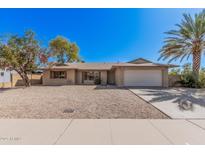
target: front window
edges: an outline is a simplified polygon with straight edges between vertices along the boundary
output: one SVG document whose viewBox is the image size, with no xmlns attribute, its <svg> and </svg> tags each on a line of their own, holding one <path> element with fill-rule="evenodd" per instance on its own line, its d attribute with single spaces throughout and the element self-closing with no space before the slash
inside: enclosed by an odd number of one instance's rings
<svg viewBox="0 0 205 154">
<path fill-rule="evenodd" d="M 4 76 L 4 72 L 1 72 L 0 75 L 1 76 L 3 77 Z"/>
<path fill-rule="evenodd" d="M 94 72 L 85 72 L 84 75 L 84 80 L 94 80 Z"/>
<path fill-rule="evenodd" d="M 100 84 L 100 72 L 98 71 L 85 71 L 87 72 L 83 72 L 83 77 L 82 80 L 83 78 L 83 83 L 88 84 Z"/>
<path fill-rule="evenodd" d="M 65 79 L 66 77 L 66 71 L 51 71 L 51 79 Z"/>
</svg>

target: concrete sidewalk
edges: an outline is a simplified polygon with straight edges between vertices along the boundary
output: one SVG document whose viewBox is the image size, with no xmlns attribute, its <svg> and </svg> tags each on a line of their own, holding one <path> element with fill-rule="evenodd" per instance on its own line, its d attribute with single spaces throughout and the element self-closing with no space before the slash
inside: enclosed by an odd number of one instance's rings
<svg viewBox="0 0 205 154">
<path fill-rule="evenodd" d="M 52 119 L 48 120 L 26 119 L 0 119 L 0 144 L 58 144 L 126 144 L 205 144 L 205 120 L 156 120 L 124 119 L 78 119 L 56 120 Z"/>
</svg>

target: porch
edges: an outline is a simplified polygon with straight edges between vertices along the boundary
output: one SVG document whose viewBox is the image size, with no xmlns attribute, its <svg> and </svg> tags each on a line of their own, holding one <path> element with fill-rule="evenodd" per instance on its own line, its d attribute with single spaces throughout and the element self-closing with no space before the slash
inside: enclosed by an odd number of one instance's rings
<svg viewBox="0 0 205 154">
<path fill-rule="evenodd" d="M 80 70 L 71 69 L 67 70 L 44 70 L 43 75 L 43 85 L 75 85 L 73 84 L 82 85 L 96 85 L 100 84 L 101 85 L 105 85 L 109 84 L 114 85 L 115 83 L 115 71 L 114 69 L 110 70 Z"/>
</svg>

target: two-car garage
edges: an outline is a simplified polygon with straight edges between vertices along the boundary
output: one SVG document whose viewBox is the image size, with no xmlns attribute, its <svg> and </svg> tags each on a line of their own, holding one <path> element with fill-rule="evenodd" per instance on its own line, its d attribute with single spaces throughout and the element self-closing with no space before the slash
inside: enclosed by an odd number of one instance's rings
<svg viewBox="0 0 205 154">
<path fill-rule="evenodd" d="M 131 70 L 127 69 L 129 70 L 124 70 L 124 86 L 142 86 L 157 87 L 161 87 L 162 85 L 162 70 L 158 69 L 154 70 L 155 69 L 138 70 L 132 69 Z"/>
</svg>

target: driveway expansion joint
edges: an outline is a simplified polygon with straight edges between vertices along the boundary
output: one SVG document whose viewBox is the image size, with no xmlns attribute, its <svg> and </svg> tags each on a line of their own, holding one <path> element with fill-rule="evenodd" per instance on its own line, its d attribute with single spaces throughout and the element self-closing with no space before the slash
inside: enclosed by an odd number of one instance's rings
<svg viewBox="0 0 205 154">
<path fill-rule="evenodd" d="M 185 119 L 186 121 L 196 126 L 205 131 L 205 128 L 203 127 L 202 127 L 196 123 L 192 121 L 188 120 L 190 119 Z"/>
<path fill-rule="evenodd" d="M 111 119 L 109 119 L 109 123 L 110 131 L 110 135 L 111 145 L 114 145 L 113 139 L 112 128 L 111 123 Z"/>
<path fill-rule="evenodd" d="M 158 131 L 162 136 L 166 138 L 166 139 L 170 144 L 174 145 L 174 141 L 173 143 L 172 140 L 169 138 L 157 127 L 149 120 L 148 121 L 152 126 L 152 127 Z"/>
<path fill-rule="evenodd" d="M 61 133 L 53 144 L 54 145 L 58 144 L 57 143 L 65 133 L 68 129 L 73 121 L 73 119 L 71 119 L 71 120 L 65 128 L 62 133 Z"/>
</svg>

